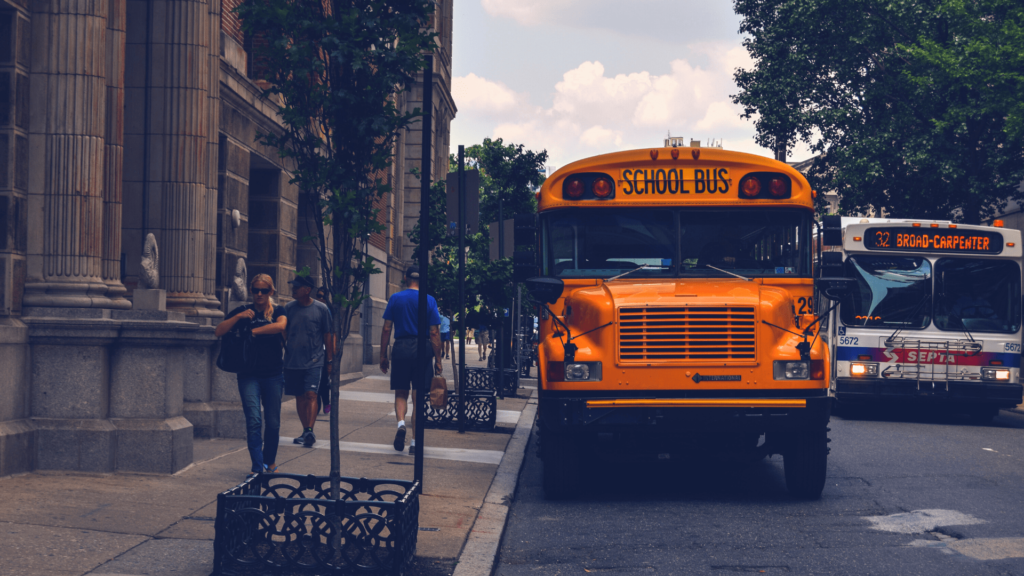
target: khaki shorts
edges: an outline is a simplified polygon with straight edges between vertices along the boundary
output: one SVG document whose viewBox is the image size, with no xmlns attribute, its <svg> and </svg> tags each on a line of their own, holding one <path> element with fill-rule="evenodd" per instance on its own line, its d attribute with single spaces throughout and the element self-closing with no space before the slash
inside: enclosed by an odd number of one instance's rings
<svg viewBox="0 0 1024 576">
<path fill-rule="evenodd" d="M 489 331 L 478 331 L 477 334 L 478 344 L 486 346 L 489 342 Z"/>
</svg>

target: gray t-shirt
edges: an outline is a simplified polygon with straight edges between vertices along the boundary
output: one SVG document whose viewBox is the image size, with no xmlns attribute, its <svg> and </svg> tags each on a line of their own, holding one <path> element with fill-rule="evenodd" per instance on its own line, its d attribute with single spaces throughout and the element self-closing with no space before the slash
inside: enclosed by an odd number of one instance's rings
<svg viewBox="0 0 1024 576">
<path fill-rule="evenodd" d="M 297 301 L 288 302 L 284 309 L 287 318 L 284 369 L 307 369 L 324 366 L 324 334 L 333 332 L 330 309 L 323 303 L 314 299 L 309 306 L 303 306 Z"/>
</svg>

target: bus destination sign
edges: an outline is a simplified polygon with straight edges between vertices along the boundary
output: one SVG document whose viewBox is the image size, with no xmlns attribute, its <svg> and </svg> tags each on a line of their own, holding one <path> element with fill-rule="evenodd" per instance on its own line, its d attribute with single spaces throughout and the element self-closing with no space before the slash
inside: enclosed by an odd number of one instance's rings
<svg viewBox="0 0 1024 576">
<path fill-rule="evenodd" d="M 864 244 L 867 249 L 920 252 L 979 253 L 997 254 L 1003 251 L 1003 238 L 1001 234 L 993 232 L 974 230 L 942 229 L 899 227 L 887 227 L 885 228 L 867 228 L 864 234 Z"/>
</svg>

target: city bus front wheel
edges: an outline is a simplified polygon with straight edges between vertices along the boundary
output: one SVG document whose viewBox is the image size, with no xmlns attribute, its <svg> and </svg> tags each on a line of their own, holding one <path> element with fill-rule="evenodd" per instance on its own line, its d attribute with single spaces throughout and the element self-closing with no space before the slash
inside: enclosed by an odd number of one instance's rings
<svg viewBox="0 0 1024 576">
<path fill-rule="evenodd" d="M 790 493 L 797 498 L 811 500 L 819 499 L 823 490 L 826 477 L 829 440 L 827 436 L 829 429 L 824 424 L 809 430 L 798 431 L 787 439 L 785 451 L 783 455 L 786 484 Z"/>
</svg>

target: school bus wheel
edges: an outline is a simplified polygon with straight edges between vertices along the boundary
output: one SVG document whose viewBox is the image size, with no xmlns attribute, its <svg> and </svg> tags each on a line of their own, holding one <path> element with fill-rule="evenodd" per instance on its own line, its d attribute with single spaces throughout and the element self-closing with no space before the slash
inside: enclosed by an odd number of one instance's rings
<svg viewBox="0 0 1024 576">
<path fill-rule="evenodd" d="M 823 424 L 809 429 L 795 432 L 787 438 L 784 454 L 784 470 L 787 488 L 792 495 L 798 498 L 812 500 L 819 499 L 823 490 L 826 476 L 828 448 L 827 426 Z"/>
<path fill-rule="evenodd" d="M 555 500 L 568 498 L 577 486 L 579 474 L 578 446 L 576 440 L 564 430 L 558 430 L 550 427 L 546 427 L 541 430 L 540 442 L 541 456 L 543 467 L 543 483 L 546 499 Z"/>
</svg>

